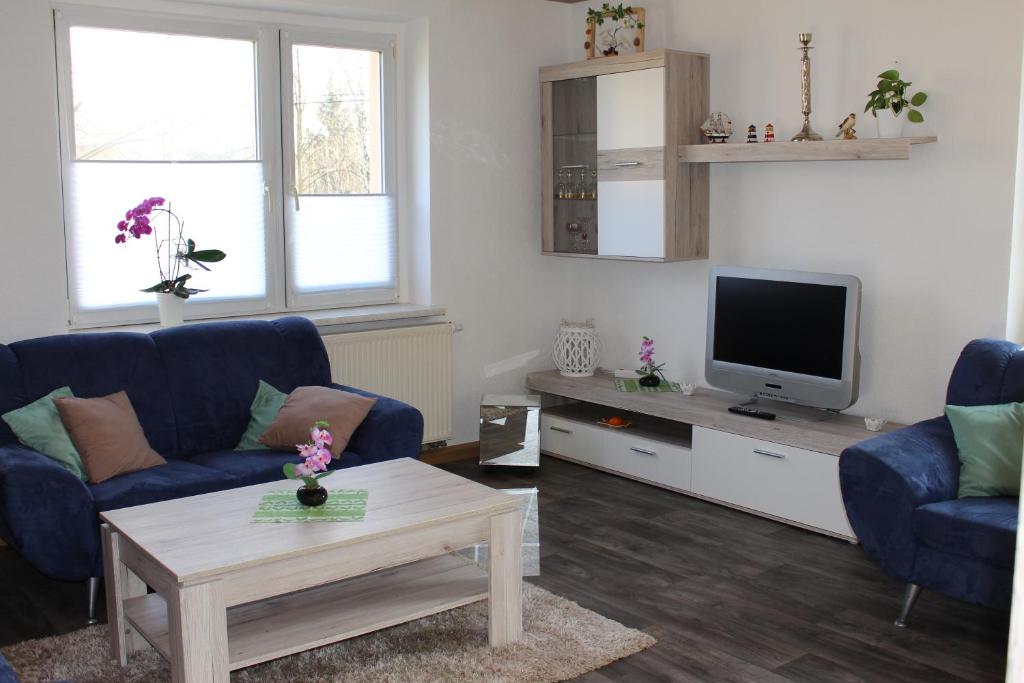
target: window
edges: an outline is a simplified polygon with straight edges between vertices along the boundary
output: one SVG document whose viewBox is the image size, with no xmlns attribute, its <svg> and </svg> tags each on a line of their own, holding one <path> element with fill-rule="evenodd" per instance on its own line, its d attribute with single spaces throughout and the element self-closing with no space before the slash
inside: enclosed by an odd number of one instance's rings
<svg viewBox="0 0 1024 683">
<path fill-rule="evenodd" d="M 185 223 L 184 233 L 202 249 L 217 248 L 229 255 L 209 271 L 194 272 L 193 286 L 208 290 L 189 303 L 190 318 L 390 302 L 397 301 L 397 222 L 394 144 L 395 122 L 393 36 L 359 34 L 328 34 L 245 24 L 200 22 L 98 10 L 61 10 L 56 14 L 70 314 L 73 327 L 156 319 L 153 295 L 139 291 L 156 282 L 155 250 L 164 247 L 159 217 L 149 250 L 131 239 L 127 247 L 114 242 L 117 220 L 144 197 L 163 196 Z"/>
<path fill-rule="evenodd" d="M 324 35 L 318 43 L 288 31 L 282 37 L 284 73 L 291 73 L 285 84 L 285 99 L 290 105 L 285 113 L 286 157 L 293 159 L 290 187 L 293 199 L 285 209 L 289 245 L 288 264 L 289 306 L 303 306 L 332 299 L 340 290 L 359 300 L 393 297 L 397 283 L 394 180 L 389 163 L 382 100 L 392 96 L 382 85 L 383 51 L 332 44 Z M 331 267 L 324 267 L 324 253 L 332 254 Z"/>
</svg>

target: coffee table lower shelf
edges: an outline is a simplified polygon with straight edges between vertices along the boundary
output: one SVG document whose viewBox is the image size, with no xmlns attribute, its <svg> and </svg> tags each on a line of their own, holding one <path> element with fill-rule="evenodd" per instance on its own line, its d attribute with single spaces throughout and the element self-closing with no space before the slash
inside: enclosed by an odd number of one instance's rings
<svg viewBox="0 0 1024 683">
<path fill-rule="evenodd" d="M 229 668 L 234 670 L 361 635 L 488 598 L 488 573 L 459 555 L 445 555 L 322 586 L 227 609 Z M 171 660 L 167 607 L 165 599 L 156 593 L 125 600 L 124 611 L 127 621 L 167 659 Z"/>
</svg>

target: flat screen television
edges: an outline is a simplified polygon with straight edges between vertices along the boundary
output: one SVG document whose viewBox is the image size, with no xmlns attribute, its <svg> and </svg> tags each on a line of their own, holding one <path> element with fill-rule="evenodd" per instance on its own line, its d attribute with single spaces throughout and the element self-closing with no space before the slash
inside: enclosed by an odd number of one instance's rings
<svg viewBox="0 0 1024 683">
<path fill-rule="evenodd" d="M 836 411 L 849 407 L 857 400 L 859 367 L 858 332 L 859 328 L 860 280 L 850 275 L 729 267 L 713 267 L 710 274 L 705 368 L 707 381 L 713 386 L 759 398 Z"/>
</svg>

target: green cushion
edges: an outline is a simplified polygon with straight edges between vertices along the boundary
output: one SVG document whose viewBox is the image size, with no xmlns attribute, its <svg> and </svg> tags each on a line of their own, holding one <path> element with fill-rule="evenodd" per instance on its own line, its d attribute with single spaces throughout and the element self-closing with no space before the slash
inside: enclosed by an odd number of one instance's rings
<svg viewBox="0 0 1024 683">
<path fill-rule="evenodd" d="M 1020 488 L 1022 453 L 1024 449 L 1024 403 L 980 406 L 946 406 L 946 414 L 952 426 L 961 464 L 958 497 L 979 496 L 1018 496 Z"/>
<path fill-rule="evenodd" d="M 53 459 L 82 480 L 87 480 L 81 458 L 63 424 L 53 401 L 54 398 L 74 398 L 70 387 L 62 387 L 23 407 L 6 413 L 1 416 L 15 434 L 21 443 Z"/>
<path fill-rule="evenodd" d="M 268 450 L 268 447 L 259 443 L 259 439 L 274 420 L 288 396 L 264 381 L 260 380 L 258 389 L 250 408 L 251 419 L 240 441 L 234 450 Z"/>
</svg>

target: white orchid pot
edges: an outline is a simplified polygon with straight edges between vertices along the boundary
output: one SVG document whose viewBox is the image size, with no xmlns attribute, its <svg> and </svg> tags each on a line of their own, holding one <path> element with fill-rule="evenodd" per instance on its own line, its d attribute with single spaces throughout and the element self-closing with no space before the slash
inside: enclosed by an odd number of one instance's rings
<svg viewBox="0 0 1024 683">
<path fill-rule="evenodd" d="M 561 375 L 568 377 L 586 377 L 593 376 L 598 365 L 600 354 L 600 345 L 592 319 L 584 322 L 571 322 L 563 320 L 554 344 L 553 353 L 553 359 Z"/>
<path fill-rule="evenodd" d="M 156 293 L 158 306 L 160 325 L 165 328 L 170 327 L 179 326 L 184 323 L 184 308 L 186 300 L 177 296 L 172 293 Z"/>
<path fill-rule="evenodd" d="M 894 114 L 893 109 L 876 110 L 875 112 L 878 128 L 878 138 L 899 138 L 903 136 L 903 129 L 906 118 L 904 109 L 899 115 Z"/>
</svg>

